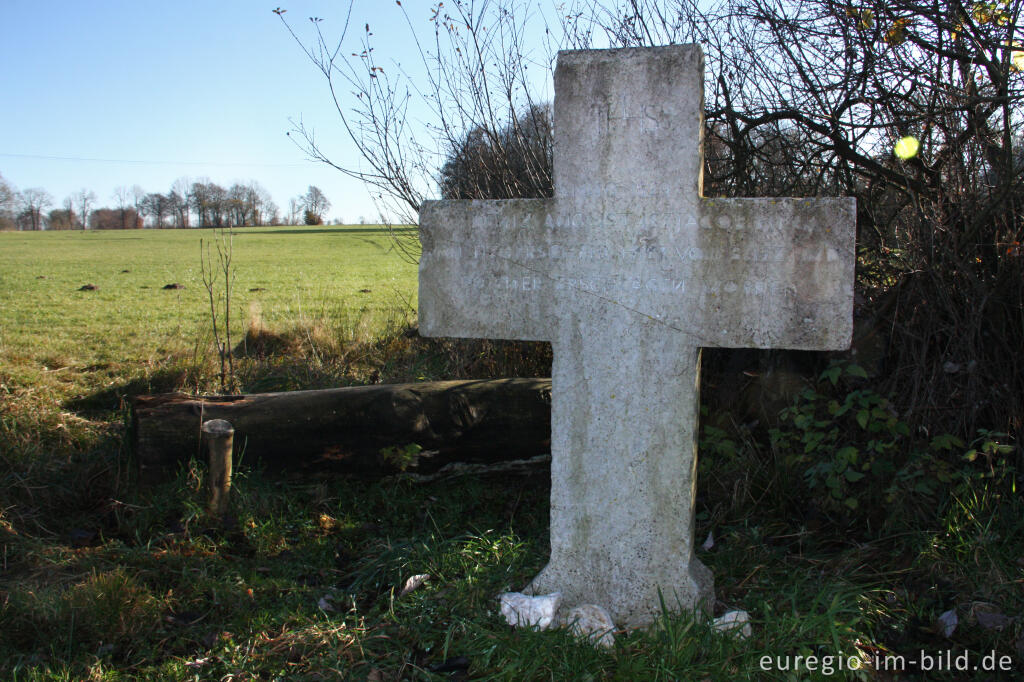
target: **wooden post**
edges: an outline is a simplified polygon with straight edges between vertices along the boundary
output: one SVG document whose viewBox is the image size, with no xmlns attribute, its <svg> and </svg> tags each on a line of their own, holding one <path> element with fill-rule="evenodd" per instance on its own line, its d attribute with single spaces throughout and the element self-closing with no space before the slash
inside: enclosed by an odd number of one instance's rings
<svg viewBox="0 0 1024 682">
<path fill-rule="evenodd" d="M 228 506 L 231 482 L 233 442 L 234 428 L 230 422 L 220 419 L 214 419 L 203 422 L 202 429 L 207 438 L 209 451 L 209 465 L 207 481 L 208 497 L 208 511 L 212 518 L 221 519 Z"/>
</svg>

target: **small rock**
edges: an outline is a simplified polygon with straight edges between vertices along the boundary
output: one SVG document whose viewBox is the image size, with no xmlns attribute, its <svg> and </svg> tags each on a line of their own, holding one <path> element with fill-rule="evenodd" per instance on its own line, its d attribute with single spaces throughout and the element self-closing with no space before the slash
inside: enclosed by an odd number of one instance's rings
<svg viewBox="0 0 1024 682">
<path fill-rule="evenodd" d="M 400 597 L 404 596 L 421 587 L 426 582 L 430 580 L 432 576 L 428 574 L 418 574 L 412 576 L 406 580 L 402 589 L 399 594 Z"/>
<path fill-rule="evenodd" d="M 943 371 L 948 374 L 954 374 L 960 371 L 961 365 L 957 363 L 951 361 L 947 361 L 943 366 Z"/>
<path fill-rule="evenodd" d="M 715 543 L 712 531 L 709 531 L 706 540 L 703 542 L 702 547 L 703 550 L 708 551 L 714 547 Z"/>
<path fill-rule="evenodd" d="M 945 637 L 950 638 L 958 625 L 958 618 L 955 609 L 942 613 L 938 618 L 938 629 Z"/>
<path fill-rule="evenodd" d="M 995 612 L 994 613 L 979 611 L 976 615 L 978 624 L 984 629 L 992 629 L 1000 631 L 1013 622 L 1013 619 L 1001 613 Z"/>
<path fill-rule="evenodd" d="M 728 633 L 743 639 L 749 638 L 752 634 L 752 629 L 750 623 L 750 616 L 746 611 L 738 610 L 733 610 L 726 613 L 719 617 L 714 619 L 712 627 L 715 631 Z"/>
<path fill-rule="evenodd" d="M 615 639 L 614 635 L 615 625 L 608 611 L 599 605 L 591 604 L 584 604 L 574 608 L 565 616 L 564 621 L 572 633 L 578 636 L 588 638 L 595 646 L 607 648 L 614 648 Z"/>
<path fill-rule="evenodd" d="M 540 630 L 544 630 L 550 627 L 560 604 L 562 596 L 560 592 L 539 596 L 530 596 L 516 592 L 500 594 L 500 610 L 507 623 L 513 626 L 533 626 Z"/>
<path fill-rule="evenodd" d="M 320 598 L 317 603 L 318 607 L 323 611 L 327 613 L 331 613 L 337 611 L 331 602 L 332 600 L 329 594 L 324 596 Z"/>
<path fill-rule="evenodd" d="M 1012 624 L 1013 619 L 1003 614 L 996 605 L 985 602 L 975 602 L 971 608 L 971 612 L 980 627 L 984 629 L 992 629 L 1000 631 L 1008 625 Z"/>
</svg>

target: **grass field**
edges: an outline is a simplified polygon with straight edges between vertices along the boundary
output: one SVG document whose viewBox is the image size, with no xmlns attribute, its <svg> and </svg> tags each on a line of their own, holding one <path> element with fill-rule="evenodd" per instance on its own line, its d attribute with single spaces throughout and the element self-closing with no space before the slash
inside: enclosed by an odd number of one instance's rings
<svg viewBox="0 0 1024 682">
<path fill-rule="evenodd" d="M 0 358 L 9 383 L 39 387 L 53 383 L 48 375 L 60 370 L 64 394 L 92 391 L 169 360 L 207 351 L 196 344 L 209 338 L 211 328 L 208 295 L 201 278 L 200 241 L 216 244 L 218 234 L 212 230 L 0 233 Z M 394 252 L 387 229 L 379 226 L 275 227 L 236 230 L 232 242 L 234 282 L 231 311 L 234 340 L 241 339 L 246 326 L 258 318 L 269 329 L 285 329 L 304 323 L 365 325 L 372 330 L 394 315 L 412 318 L 416 303 L 416 268 Z M 162 289 L 169 284 L 181 284 L 184 289 Z M 97 290 L 80 291 L 80 286 L 95 285 Z"/>
<path fill-rule="evenodd" d="M 522 588 L 547 557 L 548 472 L 420 483 L 400 478 L 371 483 L 339 478 L 307 478 L 240 468 L 232 495 L 234 523 L 226 527 L 204 518 L 203 466 L 194 462 L 158 487 L 137 488 L 125 439 L 126 398 L 139 392 L 218 389 L 217 365 L 199 262 L 199 240 L 217 237 L 206 230 L 0 235 L 0 680 L 455 680 L 1018 679 L 1024 665 L 1024 513 L 1012 444 L 989 432 L 969 444 L 943 434 L 910 434 L 855 366 L 834 365 L 802 392 L 784 418 L 762 426 L 739 422 L 730 405 L 705 406 L 699 463 L 696 536 L 715 540 L 696 554 L 715 572 L 717 609 L 744 608 L 753 616 L 753 637 L 741 642 L 686 614 L 667 617 L 647 631 L 619 633 L 614 650 L 599 650 L 560 631 L 512 630 L 497 615 L 497 593 Z M 543 370 L 543 348 L 429 341 L 405 332 L 415 319 L 415 267 L 399 258 L 381 227 L 241 229 L 234 238 L 233 338 L 251 332 L 238 361 L 237 389 L 246 391 L 446 377 L 526 374 Z M 968 656 L 970 665 L 1010 661 L 1011 669 L 921 670 L 920 652 Z M 417 573 L 431 576 L 421 588 L 402 595 L 404 582 Z"/>
</svg>

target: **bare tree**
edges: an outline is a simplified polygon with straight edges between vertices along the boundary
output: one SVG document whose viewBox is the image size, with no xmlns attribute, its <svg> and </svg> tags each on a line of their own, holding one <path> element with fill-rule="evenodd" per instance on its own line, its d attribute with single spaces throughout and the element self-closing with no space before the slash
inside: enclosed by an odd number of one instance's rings
<svg viewBox="0 0 1024 682">
<path fill-rule="evenodd" d="M 43 227 L 43 211 L 53 204 L 53 198 L 47 191 L 41 188 L 28 188 L 21 192 L 22 214 L 27 220 L 28 229 L 35 230 L 41 230 Z"/>
<path fill-rule="evenodd" d="M 94 192 L 84 188 L 73 194 L 73 201 L 74 205 L 77 209 L 77 217 L 80 222 L 81 229 L 85 230 L 87 227 L 86 223 L 92 207 L 96 203 L 97 198 Z"/>
<path fill-rule="evenodd" d="M 322 224 L 324 215 L 331 205 L 331 203 L 320 189 L 316 186 L 310 185 L 306 193 L 302 196 L 301 200 L 302 206 L 305 216 L 304 222 L 308 225 Z"/>
<path fill-rule="evenodd" d="M 254 226 L 262 224 L 264 204 L 273 204 L 269 194 L 257 181 L 250 181 L 246 183 L 236 182 L 226 191 L 226 212 L 230 214 L 231 223 L 238 226 Z"/>
<path fill-rule="evenodd" d="M 165 195 L 168 214 L 171 216 L 172 226 L 176 228 L 188 227 L 188 202 L 186 197 L 173 189 Z"/>
<path fill-rule="evenodd" d="M 114 190 L 112 196 L 117 206 L 121 220 L 120 229 L 128 229 L 128 214 L 132 193 L 126 186 L 117 186 Z M 87 215 L 83 220 L 88 219 Z"/>
<path fill-rule="evenodd" d="M 216 183 L 209 183 L 207 187 L 211 220 L 212 226 L 219 227 L 223 227 L 230 224 L 230 215 L 228 210 L 227 193 L 226 189 Z"/>
<path fill-rule="evenodd" d="M 445 199 L 541 198 L 553 196 L 552 168 L 553 158 L 552 112 L 549 105 L 535 105 L 496 132 L 480 127 L 470 130 L 458 146 L 451 148 L 439 174 L 440 194 Z"/>
<path fill-rule="evenodd" d="M 227 212 L 230 216 L 229 220 L 230 224 L 237 226 L 244 226 L 250 223 L 250 211 L 249 192 L 247 187 L 241 183 L 236 182 L 226 192 Z"/>
<path fill-rule="evenodd" d="M 280 225 L 281 219 L 278 206 L 268 195 L 261 204 L 260 225 Z"/>
<path fill-rule="evenodd" d="M 136 184 L 137 185 L 132 185 L 129 191 L 131 195 L 136 215 L 140 217 L 145 214 L 145 210 L 143 206 L 143 203 L 147 194 L 145 190 L 141 186 Z"/>
<path fill-rule="evenodd" d="M 192 183 L 190 190 L 190 201 L 197 217 L 199 227 L 222 227 L 230 220 L 227 197 L 227 191 L 222 187 L 206 178 Z"/>
<path fill-rule="evenodd" d="M 166 194 L 159 193 L 149 193 L 143 199 L 140 205 L 144 215 L 150 215 L 153 219 L 153 227 L 159 229 L 163 228 L 164 224 L 164 218 L 171 213 L 171 202 Z"/>
<path fill-rule="evenodd" d="M 190 226 L 190 211 L 189 198 L 191 182 L 187 177 L 180 177 L 175 180 L 171 187 L 171 191 L 169 194 L 173 199 L 173 209 L 175 213 L 175 226 L 181 228 L 186 228 Z"/>
<path fill-rule="evenodd" d="M 273 224 L 277 219 L 277 206 L 273 201 L 269 192 L 256 181 L 251 181 L 247 186 L 247 200 L 249 203 L 249 209 L 252 220 L 252 224 L 257 226 L 267 224 Z"/>
<path fill-rule="evenodd" d="M 220 363 L 220 384 L 222 393 L 227 393 L 236 383 L 233 362 L 233 349 L 231 343 L 231 320 L 232 294 L 235 277 L 235 272 L 232 267 L 233 249 L 233 233 L 229 230 L 218 230 L 216 239 L 206 241 L 200 239 L 200 251 L 201 277 L 208 294 L 212 329 Z M 216 262 L 211 251 L 210 241 L 216 245 Z M 223 284 L 219 281 L 223 275 Z"/>
<path fill-rule="evenodd" d="M 418 49 L 422 74 L 414 83 L 407 70 L 377 53 L 370 25 L 365 25 L 356 50 L 344 46 L 348 32 L 351 3 L 338 39 L 327 40 L 316 17 L 312 22 L 312 38 L 305 43 L 279 12 L 281 20 L 325 79 L 340 121 L 362 158 L 359 165 L 341 161 L 319 146 L 314 131 L 300 121 L 294 125 L 293 136 L 310 156 L 364 182 L 371 188 L 373 197 L 384 217 L 415 224 L 421 201 L 438 195 L 438 172 L 453 150 L 461 149 L 469 132 L 476 130 L 499 152 L 492 157 L 499 160 L 510 139 L 499 134 L 506 129 L 519 136 L 518 114 L 538 107 L 530 88 L 532 73 L 551 69 L 554 52 L 548 44 L 539 56 L 526 47 L 528 34 L 553 38 L 542 15 L 527 1 L 485 2 L 457 1 L 437 5 L 422 32 L 398 2 L 394 10 L 409 29 L 409 42 Z M 410 259 L 418 258 L 418 242 L 395 233 L 397 244 Z M 429 112 L 421 128 L 413 127 L 409 112 L 415 99 L 415 110 Z"/>
<path fill-rule="evenodd" d="M 20 202 L 19 194 L 14 186 L 7 181 L 0 174 L 0 230 L 14 229 L 16 225 L 15 221 L 17 212 L 17 208 Z"/>
<path fill-rule="evenodd" d="M 289 225 L 297 225 L 299 222 L 299 217 L 302 212 L 302 195 L 298 197 L 294 197 L 289 200 L 287 223 Z"/>
</svg>

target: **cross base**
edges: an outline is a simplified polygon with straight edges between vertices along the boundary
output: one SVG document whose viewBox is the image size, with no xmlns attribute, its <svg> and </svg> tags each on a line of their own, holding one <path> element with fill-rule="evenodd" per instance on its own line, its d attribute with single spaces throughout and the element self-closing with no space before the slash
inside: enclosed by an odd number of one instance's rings
<svg viewBox="0 0 1024 682">
<path fill-rule="evenodd" d="M 713 574 L 699 559 L 691 558 L 688 566 L 680 562 L 657 571 L 662 582 L 653 585 L 649 567 L 624 567 L 615 574 L 595 575 L 586 558 L 567 556 L 563 554 L 557 559 L 553 558 L 523 592 L 530 595 L 540 595 L 561 592 L 565 610 L 584 603 L 594 603 L 607 609 L 618 627 L 629 629 L 648 626 L 664 612 L 699 611 L 712 615 L 714 603 Z"/>
</svg>

